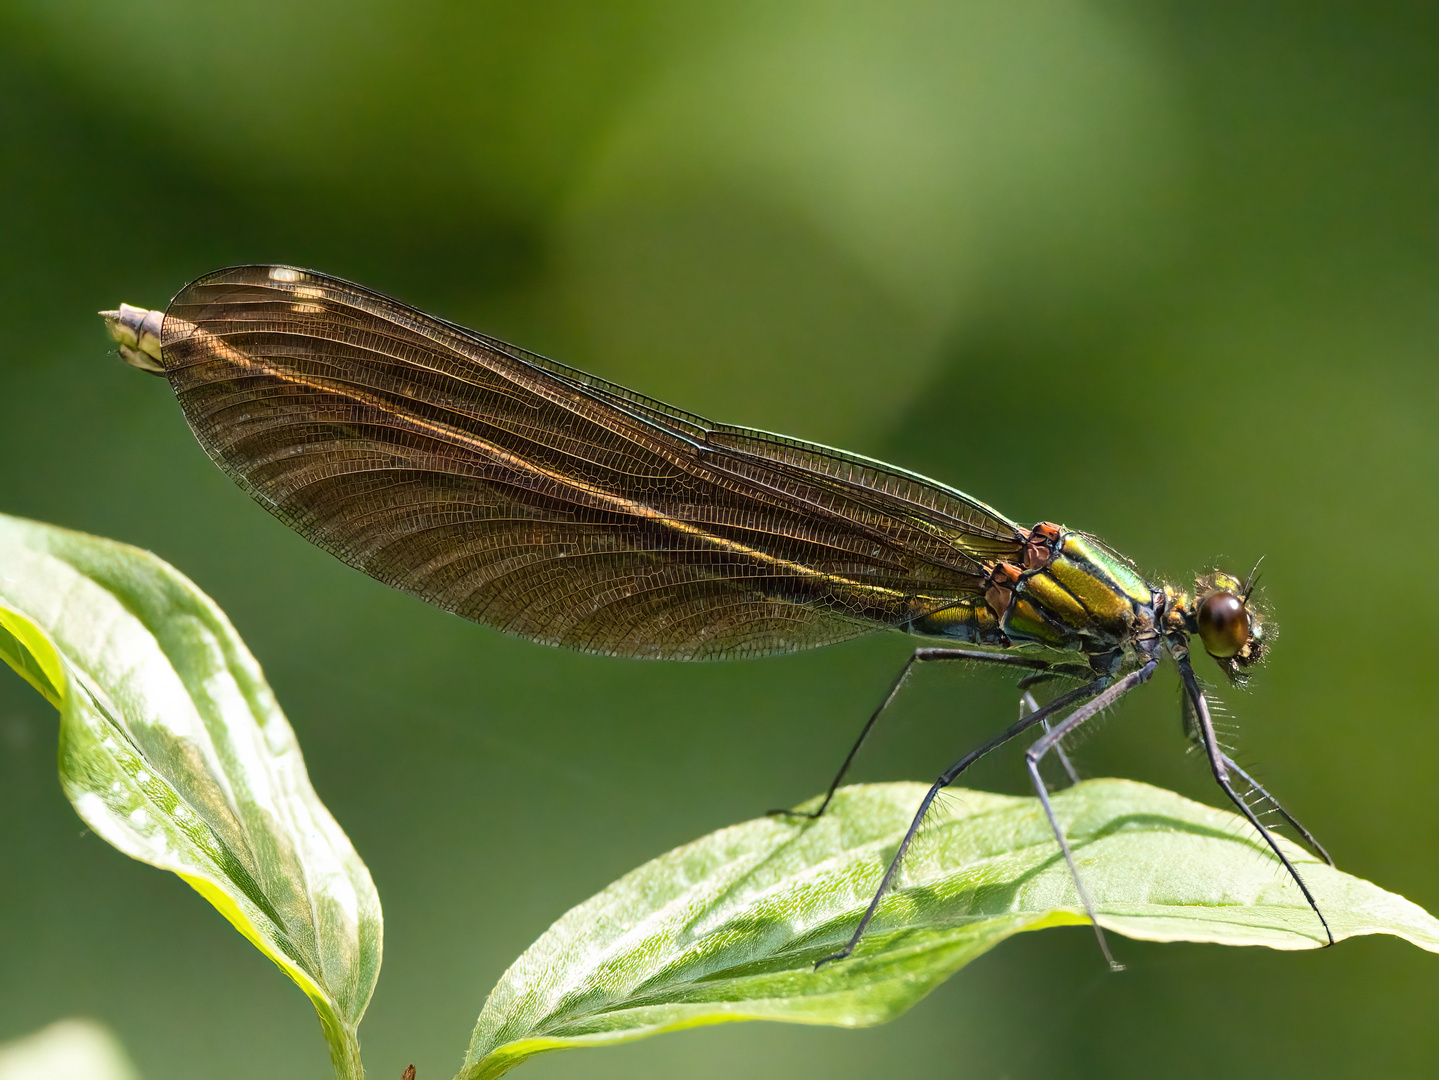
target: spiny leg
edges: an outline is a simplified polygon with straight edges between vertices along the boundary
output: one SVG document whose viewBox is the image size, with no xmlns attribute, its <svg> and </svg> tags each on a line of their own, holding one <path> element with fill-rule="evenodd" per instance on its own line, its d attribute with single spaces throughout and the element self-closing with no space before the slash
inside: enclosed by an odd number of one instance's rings
<svg viewBox="0 0 1439 1080">
<path fill-rule="evenodd" d="M 1053 748 L 1072 784 L 1077 784 L 1080 780 L 1079 776 L 1063 746 L 1057 742 Z M 1026 709 L 1030 712 L 1038 711 L 1039 707 L 1031 691 L 1025 690 L 1020 701 L 1020 714 L 1021 718 L 1026 715 Z M 1044 720 L 1041 725 L 1046 733 L 1051 730 L 1049 720 Z"/>
<path fill-rule="evenodd" d="M 1223 745 L 1219 743 L 1221 759 L 1226 769 L 1240 777 L 1249 787 L 1246 797 L 1256 796 L 1279 814 L 1313 853 L 1330 866 L 1334 865 L 1332 858 L 1312 834 L 1270 793 L 1229 755 Z M 1183 700 L 1186 735 L 1195 747 L 1209 753 L 1202 733 L 1194 700 L 1186 689 Z M 1196 676 L 1195 684 L 1202 694 L 1205 690 L 1205 683 Z M 1213 720 L 1213 706 L 1210 706 L 1210 720 L 1217 736 L 1218 729 Z"/>
<path fill-rule="evenodd" d="M 1198 684 L 1187 655 L 1176 655 L 1176 663 L 1187 693 L 1193 706 L 1202 744 L 1209 758 L 1212 772 L 1218 784 L 1229 798 L 1260 834 L 1294 880 L 1323 926 L 1329 945 L 1334 943 L 1332 932 L 1310 889 L 1272 835 L 1235 790 L 1229 776 L 1229 760 L 1217 743 L 1206 699 Z"/>
<path fill-rule="evenodd" d="M 931 805 L 941 790 L 949 785 L 974 762 L 1045 719 L 1054 712 L 1099 693 L 1108 680 L 1102 678 L 1063 694 L 1011 725 L 1002 732 L 960 759 L 936 779 L 921 802 L 878 887 L 850 940 L 842 949 L 817 961 L 816 968 L 825 963 L 846 958 L 851 955 L 878 910 L 881 900 L 892 884 L 906 853 Z"/>
<path fill-rule="evenodd" d="M 1333 866 L 1334 862 L 1327 851 L 1299 821 L 1294 817 L 1261 785 L 1245 770 L 1226 754 L 1221 753 L 1221 758 L 1227 769 L 1235 773 L 1276 810 L 1293 829 L 1298 833 L 1305 844 L 1328 865 Z"/>
<path fill-rule="evenodd" d="M 1034 743 L 1026 753 L 1026 762 L 1033 784 L 1060 847 L 1082 903 L 1090 920 L 1103 955 L 1112 970 L 1124 970 L 1113 958 L 1092 901 L 1079 873 L 1069 844 L 1053 810 L 1048 793 L 1039 771 L 1039 764 L 1046 753 L 1058 746 L 1060 740 L 1134 688 L 1149 680 L 1159 661 L 1151 660 L 1138 670 L 1130 673 L 1078 708 Z"/>
<path fill-rule="evenodd" d="M 797 811 L 790 809 L 773 809 L 766 812 L 772 815 L 817 819 L 825 812 L 856 757 L 882 713 L 887 710 L 907 681 L 915 665 L 922 662 L 943 661 L 976 661 L 1035 671 L 1046 671 L 1052 666 L 1043 660 L 974 650 L 935 648 L 920 648 L 915 651 L 898 674 L 884 698 L 868 719 L 832 781 L 819 808 L 813 811 Z"/>
</svg>

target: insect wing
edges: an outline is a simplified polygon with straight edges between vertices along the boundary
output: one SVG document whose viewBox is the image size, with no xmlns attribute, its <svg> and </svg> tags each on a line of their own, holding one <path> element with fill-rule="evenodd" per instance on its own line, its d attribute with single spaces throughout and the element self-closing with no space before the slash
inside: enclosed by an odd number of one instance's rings
<svg viewBox="0 0 1439 1080">
<path fill-rule="evenodd" d="M 865 458 L 747 429 L 718 425 L 415 310 L 340 279 L 285 267 L 256 266 L 217 271 L 183 288 L 167 310 L 162 333 L 163 366 L 194 432 L 211 457 L 256 500 L 311 541 L 376 578 L 466 617 L 545 643 L 617 655 L 701 659 L 795 651 L 905 622 L 980 591 L 981 563 L 1019 551 L 1016 527 L 993 510 L 951 489 Z"/>
</svg>

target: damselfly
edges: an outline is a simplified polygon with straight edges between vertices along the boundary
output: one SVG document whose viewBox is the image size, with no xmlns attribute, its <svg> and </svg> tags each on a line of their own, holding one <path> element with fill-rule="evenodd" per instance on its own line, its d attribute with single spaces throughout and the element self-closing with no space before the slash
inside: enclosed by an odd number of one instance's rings
<svg viewBox="0 0 1439 1080">
<path fill-rule="evenodd" d="M 1077 728 L 1151 677 L 1166 653 L 1179 669 L 1187 732 L 1206 755 L 1214 778 L 1297 883 L 1332 943 L 1328 924 L 1296 868 L 1234 784 L 1276 809 L 1323 860 L 1329 856 L 1221 747 L 1189 653 L 1195 635 L 1229 680 L 1240 683 L 1265 654 L 1264 627 L 1248 582 L 1211 572 L 1191 591 L 1145 581 L 1129 562 L 1086 533 L 1045 521 L 1027 529 L 956 489 L 877 460 L 756 430 L 717 424 L 320 273 L 281 266 L 244 266 L 211 273 L 183 288 L 164 313 L 129 307 L 103 314 L 128 363 L 167 377 L 198 440 L 217 464 L 266 509 L 319 546 L 382 581 L 462 616 L 546 644 L 617 656 L 709 661 L 797 651 L 884 629 L 971 646 L 918 648 L 866 723 L 812 818 L 823 814 L 863 741 L 919 662 L 965 661 L 1014 670 L 1028 707 L 1020 719 L 946 769 L 932 785 L 846 947 L 819 962 L 848 957 L 868 928 L 934 798 L 981 757 L 1033 727 L 1044 731 L 1026 752 L 1027 769 L 1107 960 L 1114 962 L 1040 773 L 1041 760 Z M 1042 706 L 1028 692 L 1045 681 L 1069 686 Z"/>
</svg>

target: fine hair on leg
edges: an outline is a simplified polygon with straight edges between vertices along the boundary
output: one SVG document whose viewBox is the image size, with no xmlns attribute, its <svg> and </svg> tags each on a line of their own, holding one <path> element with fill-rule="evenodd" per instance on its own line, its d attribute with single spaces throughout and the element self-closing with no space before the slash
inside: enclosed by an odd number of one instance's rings
<svg viewBox="0 0 1439 1080">
<path fill-rule="evenodd" d="M 1334 861 L 1322 844 L 1272 795 L 1245 770 L 1236 763 L 1229 755 L 1221 753 L 1222 762 L 1228 770 L 1237 775 L 1256 793 L 1276 811 L 1299 835 L 1303 843 L 1326 864 L 1334 867 Z"/>
</svg>

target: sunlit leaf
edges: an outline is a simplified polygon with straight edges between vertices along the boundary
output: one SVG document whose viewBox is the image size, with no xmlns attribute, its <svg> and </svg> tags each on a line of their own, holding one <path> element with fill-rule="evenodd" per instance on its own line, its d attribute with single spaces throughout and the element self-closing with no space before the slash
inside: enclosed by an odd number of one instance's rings
<svg viewBox="0 0 1439 1080">
<path fill-rule="evenodd" d="M 217 606 L 177 571 L 151 554 L 115 542 L 0 515 L 0 655 L 60 709 L 60 775 L 66 794 L 92 830 L 129 856 L 179 874 L 302 988 L 318 1010 L 338 1076 L 361 1076 L 356 1031 L 373 989 L 381 957 L 381 910 L 369 873 L 310 785 L 297 742 L 251 654 Z"/>
<path fill-rule="evenodd" d="M 853 1027 L 882 1023 L 900 1014 L 965 964 L 1016 932 L 1087 922 L 1037 799 L 953 791 L 934 823 L 921 831 L 899 885 L 852 959 L 812 968 L 847 940 L 926 788 L 902 783 L 844 788 L 825 817 L 809 825 L 763 818 L 718 831 L 642 866 L 562 917 L 503 975 L 480 1014 L 460 1079 L 496 1077 L 533 1054 L 565 1047 L 608 1044 L 699 1025 L 757 1019 Z M 1325 943 L 1320 924 L 1293 883 L 1242 819 L 1159 789 L 1112 778 L 1085 782 L 1054 797 L 1105 928 L 1133 938 L 1308 949 Z M 1439 951 L 1439 921 L 1403 898 L 1326 866 L 1289 844 L 1288 851 L 1319 899 L 1336 939 L 1371 933 L 1392 933 L 1430 951 Z"/>
</svg>

